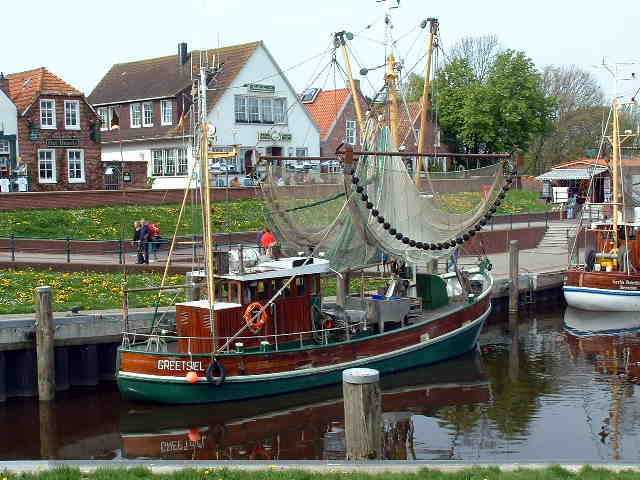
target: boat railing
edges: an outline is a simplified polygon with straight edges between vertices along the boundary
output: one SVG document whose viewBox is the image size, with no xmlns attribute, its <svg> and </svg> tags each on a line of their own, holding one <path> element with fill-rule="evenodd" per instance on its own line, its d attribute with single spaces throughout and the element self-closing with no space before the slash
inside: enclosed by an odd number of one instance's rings
<svg viewBox="0 0 640 480">
<path fill-rule="evenodd" d="M 187 336 L 178 336 L 164 330 L 160 333 L 142 333 L 138 331 L 123 332 L 122 349 L 131 349 L 137 344 L 149 352 L 168 352 L 168 344 L 182 340 L 187 342 L 187 354 L 192 354 L 192 342 L 205 342 L 214 340 L 218 343 L 223 342 L 226 346 L 224 353 L 242 352 L 240 346 L 246 340 L 260 341 L 260 350 L 265 352 L 273 350 L 278 351 L 282 350 L 283 339 L 287 338 L 286 343 L 290 343 L 292 337 L 299 342 L 300 347 L 304 347 L 304 342 L 310 337 L 320 344 L 328 345 L 331 333 L 346 333 L 347 337 L 368 329 L 368 323 L 366 319 L 356 322 L 349 322 L 347 326 L 340 325 L 336 327 L 274 334 L 243 336 L 214 336 L 199 337 Z M 235 340 L 235 345 L 231 346 L 230 340 Z"/>
</svg>

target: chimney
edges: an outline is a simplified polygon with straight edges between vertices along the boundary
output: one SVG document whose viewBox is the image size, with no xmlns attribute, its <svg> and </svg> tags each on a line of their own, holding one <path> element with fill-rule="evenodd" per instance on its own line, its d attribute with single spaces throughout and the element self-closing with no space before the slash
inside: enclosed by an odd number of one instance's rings
<svg viewBox="0 0 640 480">
<path fill-rule="evenodd" d="M 178 44 L 178 61 L 180 66 L 185 65 L 187 61 L 188 54 L 187 53 L 187 44 L 186 42 L 182 42 Z"/>
<path fill-rule="evenodd" d="M 9 98 L 9 83 L 8 79 L 4 76 L 2 72 L 0 72 L 0 90 L 3 91 Z"/>
</svg>

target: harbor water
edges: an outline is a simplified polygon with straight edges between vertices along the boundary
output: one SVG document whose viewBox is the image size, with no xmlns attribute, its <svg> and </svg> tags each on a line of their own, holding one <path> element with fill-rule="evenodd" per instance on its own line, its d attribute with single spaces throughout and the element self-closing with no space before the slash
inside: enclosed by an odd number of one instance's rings
<svg viewBox="0 0 640 480">
<path fill-rule="evenodd" d="M 438 365 L 402 372 L 383 379 L 385 457 L 392 459 L 486 462 L 502 463 L 523 461 L 640 462 L 640 404 L 638 400 L 640 376 L 640 320 L 619 317 L 612 323 L 602 314 L 586 319 L 557 303 L 544 312 L 522 312 L 517 322 L 495 313 L 483 330 L 478 351 Z M 31 398 L 12 398 L 0 406 L 0 460 L 43 459 L 87 460 L 92 459 L 303 460 L 344 459 L 343 409 L 340 386 L 289 395 L 221 405 L 166 406 L 132 403 L 122 400 L 113 382 L 104 382 L 97 388 L 60 392 L 50 406 Z"/>
</svg>

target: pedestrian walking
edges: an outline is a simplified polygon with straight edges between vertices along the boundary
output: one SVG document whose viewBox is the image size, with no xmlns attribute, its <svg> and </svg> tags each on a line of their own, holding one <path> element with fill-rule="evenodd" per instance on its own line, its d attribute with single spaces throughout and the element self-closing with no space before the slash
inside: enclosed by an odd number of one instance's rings
<svg viewBox="0 0 640 480">
<path fill-rule="evenodd" d="M 138 264 L 149 264 L 149 223 L 143 219 L 140 221 L 141 225 L 138 236 L 139 241 L 138 244 Z"/>
<path fill-rule="evenodd" d="M 151 252 L 154 261 L 158 261 L 158 252 L 162 239 L 158 222 L 149 222 L 148 226 L 149 232 L 149 240 Z"/>
</svg>

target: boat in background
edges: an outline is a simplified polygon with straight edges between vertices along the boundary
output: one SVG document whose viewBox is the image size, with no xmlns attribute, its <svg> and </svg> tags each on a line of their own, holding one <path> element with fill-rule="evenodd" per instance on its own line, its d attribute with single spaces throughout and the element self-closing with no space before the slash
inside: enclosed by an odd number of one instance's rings
<svg viewBox="0 0 640 480">
<path fill-rule="evenodd" d="M 621 115 L 625 109 L 638 106 L 633 96 L 628 102 L 614 94 L 610 117 L 610 134 L 605 136 L 611 147 L 609 166 L 611 178 L 611 198 L 602 204 L 587 202 L 583 208 L 574 242 L 569 246 L 572 260 L 568 268 L 563 288 L 566 301 L 572 307 L 584 310 L 615 312 L 640 312 L 640 239 L 638 235 L 640 224 L 640 198 L 635 190 L 639 171 L 633 171 L 631 158 L 624 158 L 622 146 L 625 142 L 638 139 L 640 128 L 635 132 L 621 128 Z M 594 182 L 592 177 L 587 198 L 592 198 Z M 603 141 L 598 157 L 603 159 Z M 579 260 L 581 248 L 584 252 L 583 261 Z"/>
</svg>

